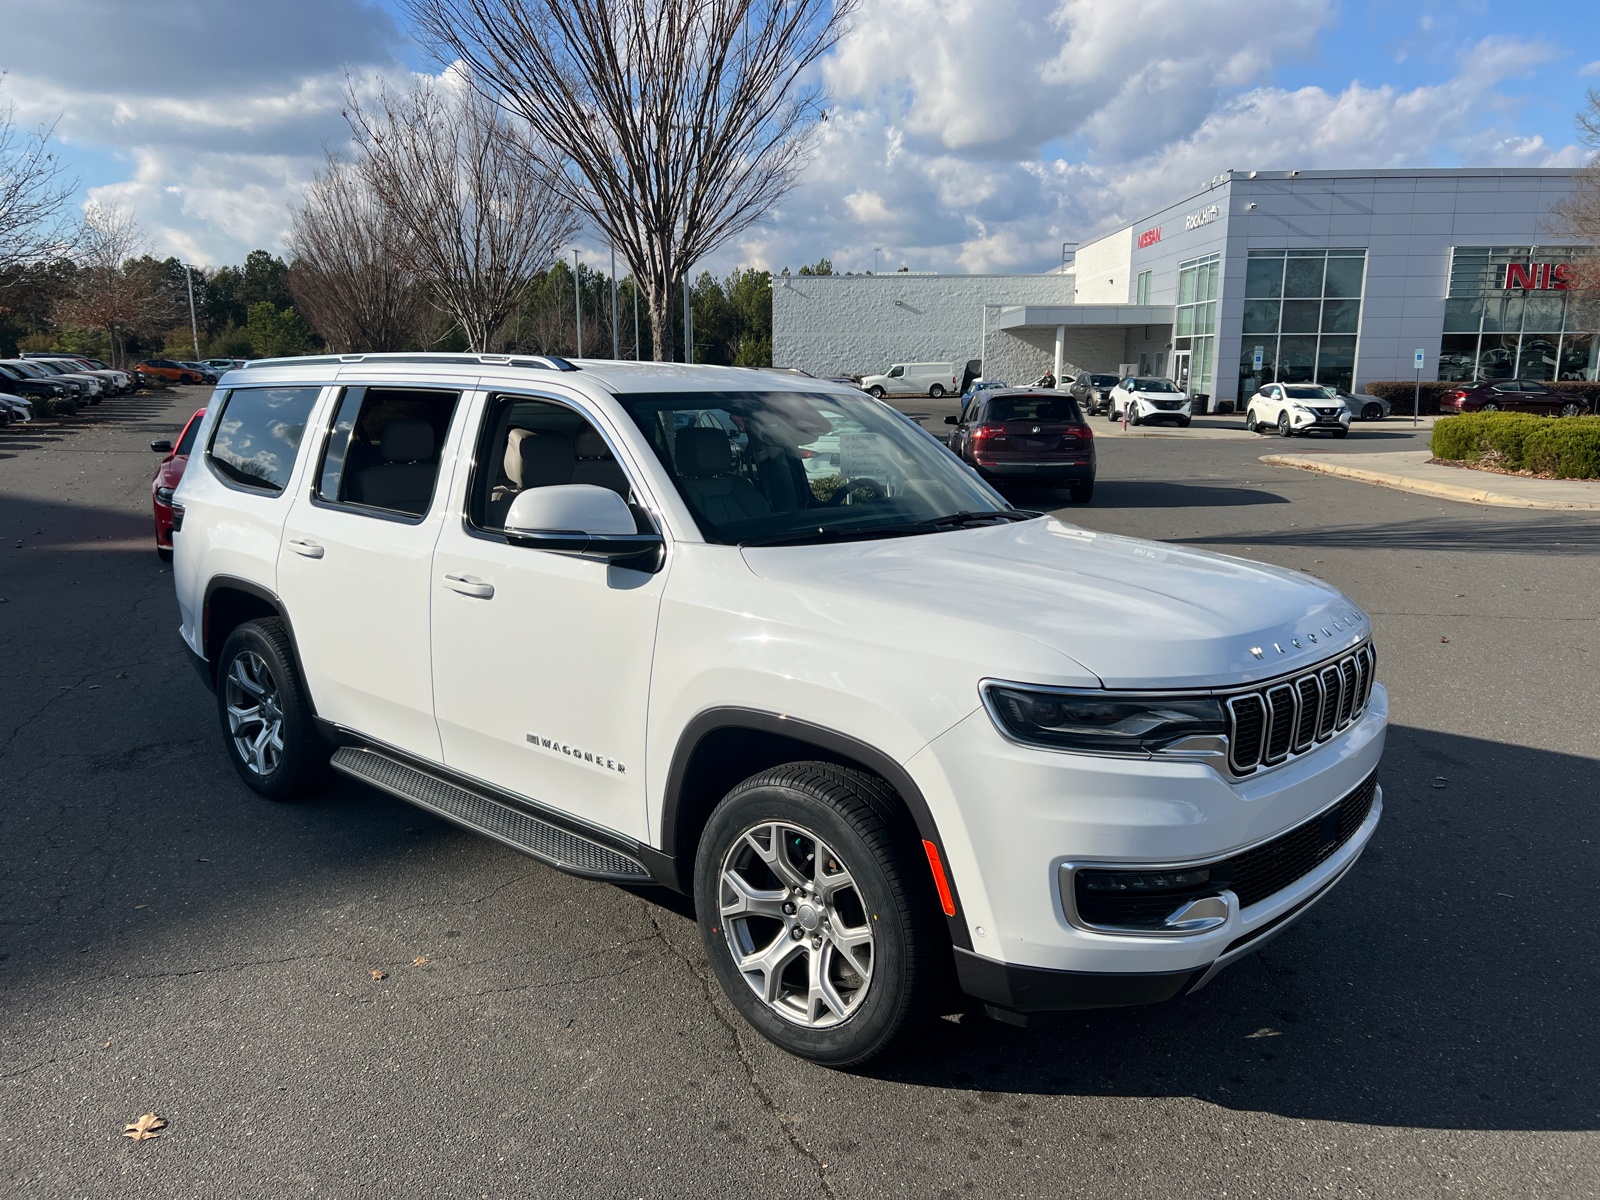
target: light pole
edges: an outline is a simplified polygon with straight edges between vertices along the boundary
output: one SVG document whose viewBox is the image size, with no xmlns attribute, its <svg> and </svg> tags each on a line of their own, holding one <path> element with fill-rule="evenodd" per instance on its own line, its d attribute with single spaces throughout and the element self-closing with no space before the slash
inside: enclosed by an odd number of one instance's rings
<svg viewBox="0 0 1600 1200">
<path fill-rule="evenodd" d="M 575 248 L 573 252 L 576 329 L 576 357 L 582 358 L 581 291 L 579 276 L 579 251 Z"/>
<path fill-rule="evenodd" d="M 617 307 L 618 303 L 617 290 L 616 263 L 615 247 L 613 242 L 611 249 L 611 279 L 610 283 L 611 297 L 611 317 L 613 341 L 612 346 L 612 358 L 621 359 L 618 343 L 618 316 Z"/>
<path fill-rule="evenodd" d="M 874 274 L 876 275 L 878 271 L 878 257 L 881 250 L 880 246 L 873 246 L 874 258 Z"/>
<path fill-rule="evenodd" d="M 685 363 L 693 364 L 693 333 L 690 272 L 686 270 L 684 276 L 684 319 Z"/>
<path fill-rule="evenodd" d="M 641 361 L 640 330 L 639 305 L 639 286 L 636 273 L 630 269 L 632 285 L 634 326 L 635 338 L 635 361 Z"/>
<path fill-rule="evenodd" d="M 186 265 L 185 269 L 188 288 L 188 297 L 191 319 L 191 328 L 195 360 L 199 361 L 199 354 L 197 326 L 193 288 L 192 268 Z"/>
</svg>

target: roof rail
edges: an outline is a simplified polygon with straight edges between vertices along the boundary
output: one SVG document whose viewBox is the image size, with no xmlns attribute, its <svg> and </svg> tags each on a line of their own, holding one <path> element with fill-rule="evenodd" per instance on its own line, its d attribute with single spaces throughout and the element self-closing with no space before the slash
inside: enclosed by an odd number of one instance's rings
<svg viewBox="0 0 1600 1200">
<path fill-rule="evenodd" d="M 460 365 L 466 366 L 501 365 L 568 372 L 574 372 L 582 369 L 563 357 L 553 355 L 459 354 L 437 352 L 403 353 L 362 353 L 272 358 L 247 361 L 243 369 L 284 366 L 339 365 L 365 362 Z"/>
</svg>

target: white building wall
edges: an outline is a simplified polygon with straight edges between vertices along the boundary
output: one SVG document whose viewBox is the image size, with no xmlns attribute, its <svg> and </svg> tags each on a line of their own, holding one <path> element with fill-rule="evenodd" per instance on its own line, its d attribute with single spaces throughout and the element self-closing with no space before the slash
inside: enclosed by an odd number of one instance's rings
<svg viewBox="0 0 1600 1200">
<path fill-rule="evenodd" d="M 1129 227 L 1100 239 L 1078 249 L 1074 257 L 1074 266 L 1077 282 L 1076 302 L 1084 304 L 1129 303 L 1134 299 L 1131 265 L 1134 243 L 1134 229 Z"/>
<path fill-rule="evenodd" d="M 988 330 L 984 355 L 984 378 L 1002 381 L 1012 386 L 1028 386 L 1054 366 L 1055 330 L 1049 327 L 1030 327 L 1020 330 Z M 1068 379 L 1082 371 L 1114 373 L 1123 358 L 1125 334 L 1122 328 L 1113 326 L 1068 327 L 1064 337 L 1062 378 Z"/>
<path fill-rule="evenodd" d="M 1057 272 L 1039 275 L 965 275 L 777 276 L 773 286 L 773 365 L 797 367 L 816 375 L 880 373 L 896 362 L 951 361 L 959 368 L 969 359 L 980 357 L 985 305 L 992 311 L 1001 306 L 1072 303 L 1074 275 Z"/>
</svg>

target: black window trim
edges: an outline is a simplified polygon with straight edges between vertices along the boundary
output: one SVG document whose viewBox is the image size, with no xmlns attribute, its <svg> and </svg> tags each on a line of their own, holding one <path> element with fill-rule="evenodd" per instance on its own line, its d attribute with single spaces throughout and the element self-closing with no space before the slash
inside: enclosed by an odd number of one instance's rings
<svg viewBox="0 0 1600 1200">
<path fill-rule="evenodd" d="M 290 484 L 278 489 L 244 484 L 230 477 L 213 458 L 214 441 L 220 428 L 221 420 L 226 415 L 228 406 L 239 391 L 279 390 L 315 388 L 319 393 L 308 414 L 308 431 L 310 416 L 321 402 L 327 385 L 320 384 L 271 383 L 252 387 L 236 387 L 214 391 L 207 403 L 207 419 L 211 419 L 213 410 L 220 404 L 207 439 L 202 457 L 212 476 L 230 490 L 267 499 L 279 499 L 290 493 Z M 306 439 L 302 434 L 301 443 L 296 449 L 295 462 L 290 467 L 290 483 L 303 451 Z"/>
<path fill-rule="evenodd" d="M 341 382 L 332 386 L 338 394 L 328 413 L 322 435 L 322 443 L 314 469 L 308 472 L 307 498 L 314 507 L 415 526 L 425 523 L 429 518 L 439 494 L 438 487 L 452 428 L 474 389 L 466 386 L 455 388 L 412 385 L 389 381 L 373 384 Z M 439 449 L 440 458 L 428 504 L 421 515 L 345 501 L 328 501 L 319 495 L 320 482 L 325 461 L 335 430 L 337 417 L 349 393 L 358 389 L 363 393 L 362 404 L 366 403 L 364 392 L 372 388 L 418 391 L 456 391 L 456 406 Z M 341 489 L 343 478 L 343 467 L 341 467 Z"/>
<path fill-rule="evenodd" d="M 474 433 L 461 514 L 462 528 L 466 536 L 509 546 L 516 545 L 502 532 L 477 526 L 472 519 L 472 497 L 478 482 L 481 456 L 487 432 L 484 427 L 492 406 L 501 398 L 537 400 L 567 409 L 580 417 L 599 433 L 644 509 L 649 515 L 663 541 L 663 550 L 657 572 L 665 565 L 666 551 L 671 545 L 667 521 L 652 489 L 640 485 L 641 472 L 633 468 L 613 433 L 591 408 L 577 398 L 531 389 L 479 386 L 484 408 L 479 417 L 479 429 Z M 522 548 L 535 553 L 558 553 L 527 546 Z"/>
</svg>

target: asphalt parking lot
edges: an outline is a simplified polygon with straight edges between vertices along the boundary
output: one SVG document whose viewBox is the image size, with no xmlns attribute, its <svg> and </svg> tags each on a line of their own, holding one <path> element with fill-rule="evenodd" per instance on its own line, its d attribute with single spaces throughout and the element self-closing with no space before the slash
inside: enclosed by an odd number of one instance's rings
<svg viewBox="0 0 1600 1200">
<path fill-rule="evenodd" d="M 114 400 L 69 423 L 0 430 L 0 922 L 0 1093 L 6 1112 L 0 1194 L 21 1197 L 716 1197 L 1579 1196 L 1600 1193 L 1600 1039 L 1594 1018 L 1600 959 L 1592 926 L 1600 858 L 1596 593 L 1600 518 L 1456 505 L 1256 461 L 1283 445 L 1273 438 L 1104 438 L 1095 503 L 1062 514 L 1085 525 L 1280 563 L 1334 581 L 1371 613 L 1391 709 L 1384 820 L 1360 865 L 1305 921 L 1192 996 L 1159 1007 L 1093 1012 L 1025 1031 L 952 1012 L 906 1056 L 860 1074 L 834 1073 L 786 1056 L 743 1027 L 711 977 L 682 899 L 572 879 L 347 780 L 298 806 L 271 806 L 243 788 L 222 755 L 213 703 L 180 654 L 171 577 L 151 546 L 148 440 L 176 435 L 205 390 Z M 1341 449 L 1413 448 L 1407 421 L 1354 433 Z M 170 1123 L 159 1141 L 124 1141 L 122 1126 L 153 1109 Z M 1018 495 L 1018 504 L 1056 506 L 1064 496 Z"/>
</svg>

